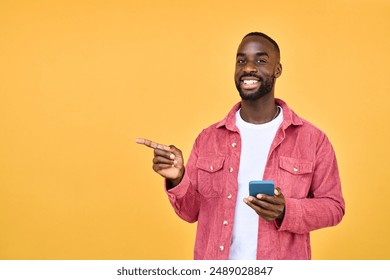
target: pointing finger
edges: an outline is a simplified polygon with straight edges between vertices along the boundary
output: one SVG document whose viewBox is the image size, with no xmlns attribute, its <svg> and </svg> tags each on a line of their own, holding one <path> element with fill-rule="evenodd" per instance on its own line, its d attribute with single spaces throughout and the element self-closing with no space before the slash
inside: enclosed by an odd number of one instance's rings
<svg viewBox="0 0 390 280">
<path fill-rule="evenodd" d="M 159 144 L 153 141 L 147 139 L 141 138 L 137 138 L 136 141 L 137 144 L 142 144 L 148 147 L 155 149 L 160 149 L 168 151 L 170 151 L 170 147 L 162 144 Z"/>
</svg>

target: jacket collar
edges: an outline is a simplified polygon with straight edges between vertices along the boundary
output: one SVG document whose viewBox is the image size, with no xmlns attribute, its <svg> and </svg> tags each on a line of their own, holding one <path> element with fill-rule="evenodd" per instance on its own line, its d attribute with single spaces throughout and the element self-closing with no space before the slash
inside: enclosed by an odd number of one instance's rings
<svg viewBox="0 0 390 280">
<path fill-rule="evenodd" d="M 292 110 L 288 107 L 288 106 L 283 100 L 276 98 L 275 97 L 275 102 L 277 105 L 282 107 L 283 111 L 283 120 L 282 125 L 284 130 L 289 126 L 291 125 L 298 126 L 303 124 L 303 120 Z M 241 102 L 237 102 L 239 103 L 235 104 L 228 114 L 224 119 L 217 123 L 217 128 L 225 127 L 229 130 L 234 131 L 238 131 L 236 124 L 235 115 L 237 111 L 241 108 Z"/>
</svg>

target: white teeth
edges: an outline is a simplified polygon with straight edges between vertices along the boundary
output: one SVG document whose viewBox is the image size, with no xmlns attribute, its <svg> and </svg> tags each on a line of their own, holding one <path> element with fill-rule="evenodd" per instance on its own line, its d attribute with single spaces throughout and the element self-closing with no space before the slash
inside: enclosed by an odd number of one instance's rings
<svg viewBox="0 0 390 280">
<path fill-rule="evenodd" d="M 258 82 L 257 80 L 244 80 L 243 82 L 245 83 L 243 84 L 250 85 L 254 84 Z"/>
</svg>

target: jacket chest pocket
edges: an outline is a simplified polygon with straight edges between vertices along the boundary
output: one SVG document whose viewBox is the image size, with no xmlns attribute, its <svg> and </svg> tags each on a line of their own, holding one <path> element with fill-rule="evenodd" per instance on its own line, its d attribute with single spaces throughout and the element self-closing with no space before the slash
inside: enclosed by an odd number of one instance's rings
<svg viewBox="0 0 390 280">
<path fill-rule="evenodd" d="M 224 174 L 223 169 L 225 158 L 223 157 L 199 157 L 197 161 L 196 165 L 198 169 L 198 187 L 199 193 L 206 197 L 219 197 L 223 190 L 224 182 Z"/>
<path fill-rule="evenodd" d="M 289 197 L 298 198 L 303 198 L 307 197 L 309 192 L 312 178 L 313 170 L 313 162 L 304 160 L 281 156 L 279 160 L 279 170 L 278 183 L 281 188 L 283 193 Z"/>
</svg>

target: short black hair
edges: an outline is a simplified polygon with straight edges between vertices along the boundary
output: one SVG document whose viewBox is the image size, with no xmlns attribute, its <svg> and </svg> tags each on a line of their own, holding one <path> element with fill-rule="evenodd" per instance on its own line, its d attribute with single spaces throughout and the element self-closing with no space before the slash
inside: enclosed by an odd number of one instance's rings
<svg viewBox="0 0 390 280">
<path fill-rule="evenodd" d="M 270 42 L 274 47 L 279 55 L 280 57 L 280 50 L 278 45 L 275 40 L 272 39 L 272 38 L 265 34 L 261 32 L 251 32 L 247 34 L 243 37 L 243 39 L 249 36 L 259 36 L 264 38 Z"/>
</svg>

